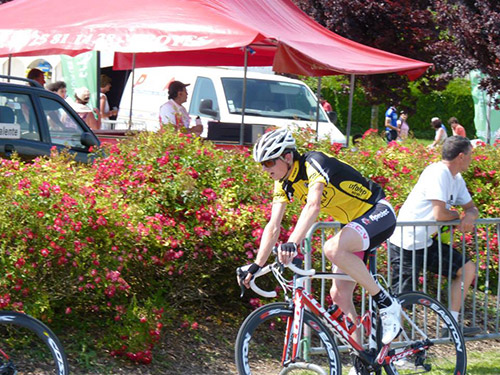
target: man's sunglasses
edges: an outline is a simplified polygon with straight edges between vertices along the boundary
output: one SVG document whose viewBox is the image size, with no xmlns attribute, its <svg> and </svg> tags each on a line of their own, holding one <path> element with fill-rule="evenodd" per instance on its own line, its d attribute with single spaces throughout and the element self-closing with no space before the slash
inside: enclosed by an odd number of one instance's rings
<svg viewBox="0 0 500 375">
<path fill-rule="evenodd" d="M 274 167 L 279 159 L 284 160 L 284 159 L 281 155 L 280 157 L 273 159 L 267 160 L 260 163 L 262 166 L 263 167 L 270 168 Z"/>
</svg>

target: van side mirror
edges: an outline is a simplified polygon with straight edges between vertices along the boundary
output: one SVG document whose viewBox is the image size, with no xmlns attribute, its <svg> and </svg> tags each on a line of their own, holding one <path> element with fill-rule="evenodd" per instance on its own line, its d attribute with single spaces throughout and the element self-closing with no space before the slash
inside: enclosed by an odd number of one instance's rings
<svg viewBox="0 0 500 375">
<path fill-rule="evenodd" d="M 214 110 L 213 107 L 213 101 L 210 99 L 202 99 L 200 103 L 199 110 L 200 113 L 207 115 L 214 118 L 217 118 L 219 114 L 218 111 Z"/>
<path fill-rule="evenodd" d="M 84 132 L 81 134 L 81 138 L 80 140 L 81 144 L 88 148 L 89 148 L 92 146 L 97 146 L 98 144 L 97 138 L 92 133 L 88 132 Z"/>
<path fill-rule="evenodd" d="M 329 111 L 328 110 L 327 115 L 330 121 L 334 124 L 336 124 L 337 120 L 337 113 L 334 111 Z"/>
</svg>

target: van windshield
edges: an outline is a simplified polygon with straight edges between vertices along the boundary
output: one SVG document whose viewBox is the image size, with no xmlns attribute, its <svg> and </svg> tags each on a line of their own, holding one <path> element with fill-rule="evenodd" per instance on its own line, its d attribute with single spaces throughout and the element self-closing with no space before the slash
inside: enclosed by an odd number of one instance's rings
<svg viewBox="0 0 500 375">
<path fill-rule="evenodd" d="M 304 85 L 286 82 L 268 80 L 252 79 L 247 79 L 247 84 L 245 114 L 256 116 L 312 121 L 316 121 L 316 115 L 317 103 L 316 98 Z M 241 114 L 242 106 L 243 78 L 221 78 L 229 112 L 233 114 Z M 325 114 L 320 105 L 319 121 L 327 121 Z"/>
</svg>

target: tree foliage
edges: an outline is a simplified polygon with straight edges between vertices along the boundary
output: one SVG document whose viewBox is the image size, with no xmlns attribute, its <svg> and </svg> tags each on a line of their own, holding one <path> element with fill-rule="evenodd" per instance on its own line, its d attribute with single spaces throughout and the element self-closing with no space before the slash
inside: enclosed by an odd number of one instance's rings
<svg viewBox="0 0 500 375">
<path fill-rule="evenodd" d="M 420 89 L 425 92 L 443 89 L 452 78 L 465 76 L 471 69 L 479 69 L 490 77 L 482 81 L 482 85 L 489 93 L 500 92 L 500 6 L 497 0 L 387 0 L 377 1 L 355 0 L 294 0 L 299 7 L 321 24 L 337 34 L 366 45 L 408 57 L 433 63 L 434 67 L 428 71 L 419 83 Z M 362 76 L 359 79 L 367 91 L 369 102 L 376 103 L 391 98 L 397 101 L 408 96 L 409 91 L 406 77 L 395 74 Z"/>
</svg>

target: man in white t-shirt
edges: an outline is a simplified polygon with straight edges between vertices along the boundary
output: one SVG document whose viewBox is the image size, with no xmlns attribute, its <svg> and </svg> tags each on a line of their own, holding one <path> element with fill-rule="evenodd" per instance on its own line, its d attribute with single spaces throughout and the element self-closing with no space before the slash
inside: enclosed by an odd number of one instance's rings
<svg viewBox="0 0 500 375">
<path fill-rule="evenodd" d="M 190 84 L 185 84 L 179 81 L 174 81 L 170 83 L 168 90 L 168 101 L 161 106 L 159 112 L 160 122 L 160 126 L 167 124 L 172 124 L 176 130 L 188 133 L 193 133 L 199 136 L 203 130 L 203 125 L 197 124 L 190 128 L 190 117 L 187 111 L 182 104 L 186 102 L 188 96 L 186 87 Z"/>
<path fill-rule="evenodd" d="M 461 220 L 457 227 L 461 232 L 471 231 L 478 216 L 478 211 L 467 189 L 465 182 L 460 173 L 466 171 L 471 162 L 472 154 L 472 145 L 467 138 L 459 136 L 451 136 L 444 141 L 442 152 L 442 161 L 427 166 L 401 208 L 398 215 L 397 221 L 444 221 Z M 457 321 L 462 301 L 461 281 L 463 276 L 465 296 L 476 275 L 476 265 L 467 256 L 453 249 L 450 257 L 450 247 L 442 240 L 441 247 L 442 265 L 439 271 L 439 244 L 437 238 L 433 236 L 439 231 L 437 226 L 406 226 L 397 228 L 390 238 L 390 252 L 393 291 L 397 293 L 412 290 L 412 282 L 413 272 L 418 277 L 424 266 L 424 248 L 428 250 L 425 268 L 434 273 L 448 276 L 451 262 L 451 296 L 450 311 Z M 477 334 L 477 327 L 464 328 L 464 334 Z M 463 213 L 453 210 L 451 206 L 462 206 Z M 401 249 L 403 249 L 402 265 L 401 267 Z M 413 264 L 413 253 L 415 253 L 415 264 Z M 400 280 L 400 267 L 402 271 L 402 279 Z"/>
</svg>

